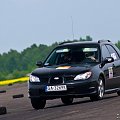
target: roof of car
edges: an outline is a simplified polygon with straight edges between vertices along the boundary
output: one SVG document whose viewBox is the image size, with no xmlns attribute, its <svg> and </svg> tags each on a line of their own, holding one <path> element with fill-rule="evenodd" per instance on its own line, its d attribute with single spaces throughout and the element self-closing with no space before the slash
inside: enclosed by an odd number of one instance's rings
<svg viewBox="0 0 120 120">
<path fill-rule="evenodd" d="M 60 43 L 59 46 L 65 46 L 69 45 L 67 46 L 71 45 L 75 45 L 88 44 L 99 44 L 97 45 L 101 44 L 100 45 L 104 44 L 108 43 L 106 44 L 111 44 L 111 41 L 109 40 L 100 40 L 96 41 L 87 41 L 77 42 L 71 41 Z"/>
</svg>

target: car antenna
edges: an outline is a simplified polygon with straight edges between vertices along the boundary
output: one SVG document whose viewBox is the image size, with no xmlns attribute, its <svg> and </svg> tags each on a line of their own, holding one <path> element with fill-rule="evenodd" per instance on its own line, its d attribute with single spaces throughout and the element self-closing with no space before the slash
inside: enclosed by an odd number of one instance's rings
<svg viewBox="0 0 120 120">
<path fill-rule="evenodd" d="M 72 32 L 73 38 L 74 41 L 74 27 L 73 29 L 74 25 L 72 16 L 71 15 L 72 28 Z"/>
</svg>

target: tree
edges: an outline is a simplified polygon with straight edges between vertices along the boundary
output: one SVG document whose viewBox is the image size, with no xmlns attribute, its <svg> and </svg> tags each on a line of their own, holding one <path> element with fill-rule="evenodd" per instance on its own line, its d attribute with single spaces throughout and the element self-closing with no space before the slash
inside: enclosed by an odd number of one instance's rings
<svg viewBox="0 0 120 120">
<path fill-rule="evenodd" d="M 85 39 L 81 37 L 80 37 L 79 41 L 92 41 L 92 39 L 88 34 Z"/>
<path fill-rule="evenodd" d="M 115 44 L 120 50 L 120 41 L 118 40 L 119 41 Z"/>
</svg>

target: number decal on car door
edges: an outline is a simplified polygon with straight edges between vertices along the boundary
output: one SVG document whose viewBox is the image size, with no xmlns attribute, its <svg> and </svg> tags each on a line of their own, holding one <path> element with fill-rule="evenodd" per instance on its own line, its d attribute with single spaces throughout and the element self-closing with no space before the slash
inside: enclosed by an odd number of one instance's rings
<svg viewBox="0 0 120 120">
<path fill-rule="evenodd" d="M 113 78 L 113 68 L 111 67 L 108 68 L 109 74 L 109 79 Z"/>
</svg>

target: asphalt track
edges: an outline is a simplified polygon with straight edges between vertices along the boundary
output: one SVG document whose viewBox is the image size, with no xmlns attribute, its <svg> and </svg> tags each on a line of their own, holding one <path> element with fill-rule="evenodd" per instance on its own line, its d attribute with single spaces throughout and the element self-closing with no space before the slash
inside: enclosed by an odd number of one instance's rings
<svg viewBox="0 0 120 120">
<path fill-rule="evenodd" d="M 17 84 L 10 86 L 0 87 L 0 90 L 6 90 L 6 93 L 0 93 L 0 106 L 5 106 L 7 109 L 7 114 L 1 115 L 0 116 L 0 120 L 120 120 L 120 98 L 116 93 L 108 95 L 105 95 L 103 100 L 92 102 L 91 102 L 89 98 L 81 98 L 75 99 L 73 104 L 72 105 L 64 106 L 60 99 L 51 100 L 47 101 L 46 107 L 44 109 L 38 110 L 34 110 L 31 105 L 28 96 L 27 91 L 27 83 L 23 83 L 25 84 Z M 17 95 L 18 94 L 24 94 L 24 97 L 20 98 L 13 99 L 13 95 Z"/>
</svg>

